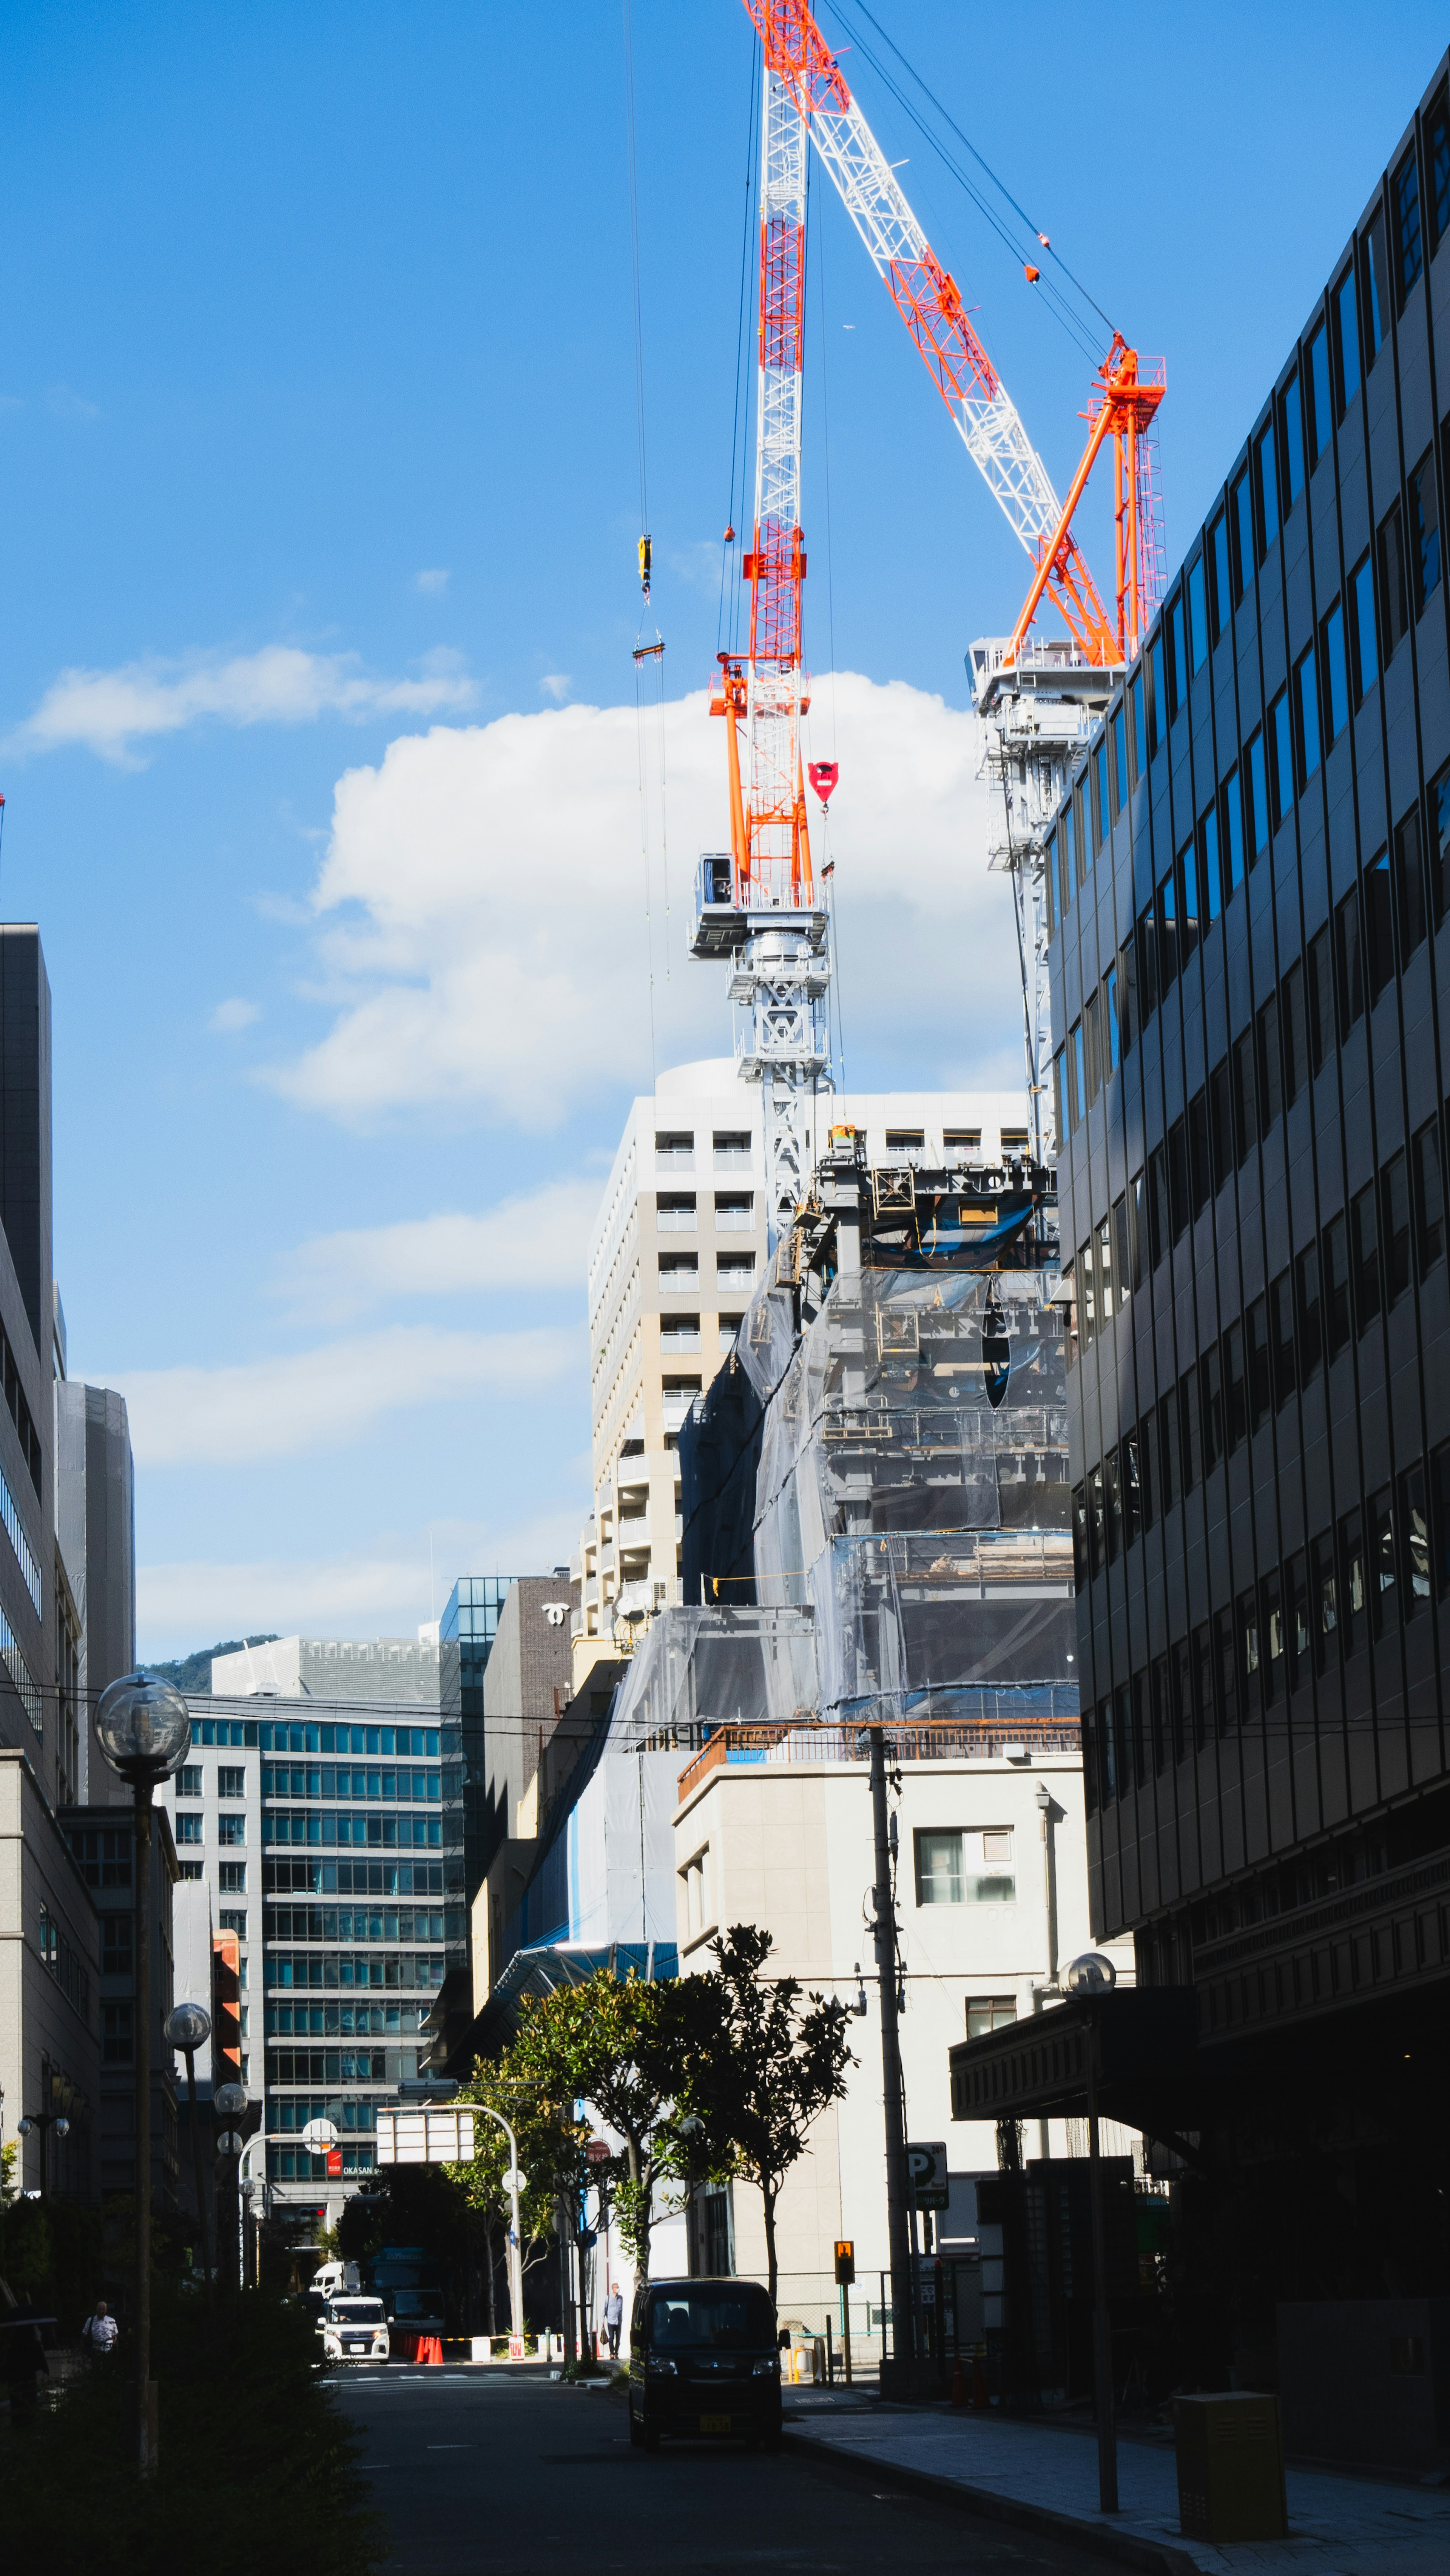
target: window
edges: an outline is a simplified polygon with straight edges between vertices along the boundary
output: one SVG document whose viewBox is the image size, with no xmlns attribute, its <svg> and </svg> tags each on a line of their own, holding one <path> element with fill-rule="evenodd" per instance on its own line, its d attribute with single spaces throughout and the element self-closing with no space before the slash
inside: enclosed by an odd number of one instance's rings
<svg viewBox="0 0 1450 2576">
<path fill-rule="evenodd" d="M 1071 804 L 1071 837 L 1074 854 L 1077 883 L 1083 884 L 1091 870 L 1092 860 L 1091 838 L 1085 822 L 1083 781 L 1079 780 L 1074 789 Z"/>
<path fill-rule="evenodd" d="M 1169 1242 L 1166 1158 L 1162 1146 L 1152 1149 L 1148 1164 L 1149 1223 L 1151 1267 L 1156 1269 Z"/>
<path fill-rule="evenodd" d="M 1090 1579 L 1090 1567 L 1088 1557 L 1087 1516 L 1085 1487 L 1077 1486 L 1072 1493 L 1072 1520 L 1075 1586 L 1079 1591 L 1083 1590 Z"/>
<path fill-rule="evenodd" d="M 1285 484 L 1288 505 L 1291 509 L 1304 485 L 1304 442 L 1300 380 L 1297 372 L 1290 379 L 1282 398 L 1282 413 L 1284 444 Z"/>
<path fill-rule="evenodd" d="M 1334 1042 L 1335 1028 L 1330 933 L 1327 926 L 1316 934 L 1308 948 L 1308 1032 L 1311 1068 L 1318 1075 Z"/>
<path fill-rule="evenodd" d="M 1223 889 L 1226 902 L 1242 882 L 1244 874 L 1244 852 L 1243 805 L 1239 772 L 1236 768 L 1230 772 L 1222 792 L 1223 841 L 1227 860 L 1227 879 Z"/>
<path fill-rule="evenodd" d="M 1150 754 L 1156 751 L 1164 738 L 1167 719 L 1163 635 L 1161 628 L 1148 647 L 1148 692 L 1147 713 Z"/>
<path fill-rule="evenodd" d="M 1128 1200 L 1125 1194 L 1119 1196 L 1112 1209 L 1112 1226 L 1114 1269 L 1118 1307 L 1120 1311 L 1127 1304 L 1136 1282 L 1133 1276 L 1134 1266 Z"/>
<path fill-rule="evenodd" d="M 1437 1121 L 1431 1120 L 1416 1133 L 1411 1145 L 1414 1188 L 1417 1272 L 1423 1280 L 1443 1256 L 1445 1239 L 1443 1178 Z"/>
<path fill-rule="evenodd" d="M 1129 792 L 1126 716 L 1124 704 L 1120 701 L 1114 712 L 1112 726 L 1115 760 L 1114 765 L 1115 813 L 1121 813 L 1127 805 Z"/>
<path fill-rule="evenodd" d="M 1260 434 L 1255 447 L 1258 510 L 1261 538 L 1259 561 L 1263 560 L 1278 533 L 1279 519 L 1277 462 L 1274 426 L 1271 420 Z"/>
<path fill-rule="evenodd" d="M 1345 728 L 1349 714 L 1349 684 L 1343 611 L 1341 604 L 1336 602 L 1325 619 L 1322 627 L 1325 692 L 1324 712 L 1327 722 L 1328 739 L 1331 745 Z"/>
<path fill-rule="evenodd" d="M 1181 1117 L 1170 1127 L 1167 1142 L 1168 1179 L 1172 1242 L 1176 1245 L 1186 1227 L 1188 1219 L 1188 1190 L 1185 1121 Z"/>
<path fill-rule="evenodd" d="M 1320 721 L 1316 653 L 1311 646 L 1301 657 L 1296 667 L 1296 697 L 1295 712 L 1298 741 L 1298 777 L 1301 789 L 1318 770 L 1321 757 Z"/>
<path fill-rule="evenodd" d="M 1105 1523 L 1106 1560 L 1109 1564 L 1115 1562 L 1122 1542 L 1123 1524 L 1120 1459 L 1115 1447 L 1107 1453 L 1104 1463 Z"/>
<path fill-rule="evenodd" d="M 1254 1710 L 1257 1697 L 1256 1687 L 1260 1670 L 1260 1641 L 1258 1603 L 1255 1593 L 1249 1592 L 1240 1596 L 1236 1608 L 1239 1657 L 1241 1723 Z"/>
<path fill-rule="evenodd" d="M 1192 672 L 1196 675 L 1206 661 L 1209 641 L 1204 556 L 1200 553 L 1190 571 L 1188 582 L 1188 629 Z"/>
<path fill-rule="evenodd" d="M 915 1837 L 916 1867 L 916 1899 L 918 1906 L 961 1904 L 964 1900 L 963 1838 L 960 1831 L 918 1831 Z"/>
<path fill-rule="evenodd" d="M 1257 1022 L 1258 1121 L 1260 1136 L 1266 1136 L 1281 1114 L 1281 1086 L 1279 1010 L 1277 998 L 1272 995 L 1259 1012 Z"/>
<path fill-rule="evenodd" d="M 129 1910 L 122 1913 L 106 1913 L 101 1918 L 102 1945 L 101 1958 L 101 1972 L 103 1976 L 129 1976 L 133 1970 L 133 1917 Z"/>
<path fill-rule="evenodd" d="M 1395 963 L 1389 853 L 1383 849 L 1366 867 L 1364 873 L 1364 924 L 1367 953 L 1369 996 L 1372 1005 L 1394 977 Z"/>
<path fill-rule="evenodd" d="M 1430 449 L 1412 474 L 1409 487 L 1412 561 L 1416 616 L 1420 616 L 1440 581 L 1440 540 L 1434 454 Z"/>
<path fill-rule="evenodd" d="M 1177 910 L 1174 871 L 1171 863 L 1159 885 L 1157 893 L 1158 959 L 1158 979 L 1160 995 L 1165 997 L 1178 971 L 1177 928 Z"/>
<path fill-rule="evenodd" d="M 1224 1057 L 1211 1073 L 1208 1088 L 1213 1167 L 1213 1182 L 1215 1194 L 1221 1189 L 1235 1166 L 1234 1131 L 1228 1059 Z"/>
<path fill-rule="evenodd" d="M 1207 917 L 1210 923 L 1219 917 L 1223 896 L 1221 874 L 1218 809 L 1215 802 L 1200 820 L 1198 831 L 1201 878 Z"/>
<path fill-rule="evenodd" d="M 1362 1338 L 1380 1313 L 1382 1303 L 1380 1253 L 1375 1186 L 1371 1184 L 1356 1195 L 1350 1206 L 1350 1237 L 1353 1266 L 1353 1308 L 1356 1334 Z"/>
<path fill-rule="evenodd" d="M 1049 937 L 1055 934 L 1058 922 L 1057 872 L 1058 868 L 1058 837 L 1053 833 L 1047 844 L 1044 878 L 1047 920 Z"/>
<path fill-rule="evenodd" d="M 1070 798 L 1062 811 L 1059 833 L 1061 854 L 1060 886 L 1062 910 L 1065 915 L 1070 905 L 1077 878 L 1073 809 Z"/>
<path fill-rule="evenodd" d="M 1141 673 L 1130 683 L 1129 698 L 1131 707 L 1134 756 L 1134 776 L 1140 779 L 1146 775 L 1148 763 L 1144 687 Z"/>
<path fill-rule="evenodd" d="M 1323 1297 L 1328 1356 L 1332 1361 L 1349 1342 L 1351 1328 L 1346 1223 L 1341 1214 L 1330 1221 L 1323 1234 Z"/>
<path fill-rule="evenodd" d="M 1430 871 L 1434 916 L 1438 926 L 1450 909 L 1450 766 L 1439 773 L 1429 790 L 1431 818 Z"/>
<path fill-rule="evenodd" d="M 1257 1092 L 1254 1055 L 1254 1031 L 1248 1030 L 1236 1041 L 1231 1050 L 1235 1147 L 1237 1164 L 1241 1168 L 1259 1134 Z"/>
<path fill-rule="evenodd" d="M 1082 1027 L 1082 1056 L 1086 1072 L 1086 1105 L 1090 1107 L 1097 1097 L 1101 1086 L 1101 1050 L 1099 1036 L 1099 1005 L 1097 993 L 1088 996 L 1084 1009 Z"/>
<path fill-rule="evenodd" d="M 1409 620 L 1402 521 L 1397 501 L 1386 514 L 1378 532 L 1379 588 L 1383 611 L 1385 660 L 1390 660 L 1408 629 Z"/>
<path fill-rule="evenodd" d="M 966 2003 L 966 2031 L 968 2039 L 983 2037 L 996 2029 L 1011 2025 L 1017 2018 L 1015 1997 L 1009 1995 L 968 1999 Z"/>
<path fill-rule="evenodd" d="M 1289 1683 L 1292 1690 L 1307 1679 L 1310 1671 L 1310 1625 L 1305 1559 L 1302 1553 L 1295 1553 L 1285 1567 L 1285 1617 L 1289 1662 Z"/>
<path fill-rule="evenodd" d="M 1396 895 L 1398 900 L 1401 962 L 1406 962 L 1424 940 L 1427 926 L 1419 809 L 1415 805 L 1399 823 L 1394 834 Z"/>
<path fill-rule="evenodd" d="M 1312 1243 L 1297 1256 L 1295 1264 L 1295 1299 L 1298 1333 L 1300 1387 L 1307 1388 L 1319 1369 L 1323 1351 L 1323 1330 L 1321 1310 L 1319 1257 L 1317 1247 Z"/>
<path fill-rule="evenodd" d="M 1195 1221 L 1213 1194 L 1207 1090 L 1201 1090 L 1190 1103 L 1188 1111 L 1189 1169 L 1191 1212 Z"/>
<path fill-rule="evenodd" d="M 1197 944 L 1201 926 L 1199 908 L 1198 879 L 1195 841 L 1191 838 L 1179 852 L 1179 871 L 1183 895 L 1182 920 L 1182 951 L 1185 962 Z"/>
<path fill-rule="evenodd" d="M 1296 1388 L 1296 1354 L 1292 1273 L 1285 1269 L 1272 1284 L 1269 1292 L 1270 1362 L 1274 1408 L 1281 1409 Z"/>
<path fill-rule="evenodd" d="M 1250 862 L 1255 861 L 1269 845 L 1269 811 L 1266 754 L 1264 735 L 1260 732 L 1255 734 L 1248 748 L 1249 790 Z M 1281 706 L 1286 703 L 1281 693 Z"/>
<path fill-rule="evenodd" d="M 1430 1566 L 1429 1521 L 1424 1463 L 1418 1462 L 1399 1477 L 1399 1561 L 1403 1569 L 1403 1614 L 1408 1623 L 1430 1600 Z"/>
<path fill-rule="evenodd" d="M 102 2064 L 106 2066 L 126 2066 L 132 2064 L 134 2051 L 133 2003 L 124 2001 L 102 2002 L 101 2010 Z"/>
<path fill-rule="evenodd" d="M 1104 1080 L 1118 1069 L 1121 1062 L 1122 1046 L 1119 1013 L 1119 971 L 1116 961 L 1109 969 L 1103 984 L 1103 1017 L 1107 1051 L 1104 1073 Z"/>
<path fill-rule="evenodd" d="M 1184 1489 L 1180 1473 L 1178 1437 L 1178 1407 L 1172 1395 L 1162 1399 L 1159 1409 L 1158 1463 L 1159 1467 L 1159 1507 L 1161 1512 L 1169 1511 Z"/>
<path fill-rule="evenodd" d="M 1230 1326 L 1223 1339 L 1223 1432 L 1228 1450 L 1232 1452 L 1246 1435 L 1248 1425 L 1247 1382 L 1245 1372 L 1244 1330 L 1239 1324 Z"/>
<path fill-rule="evenodd" d="M 1360 377 L 1359 335 L 1355 270 L 1352 262 L 1335 292 L 1332 308 L 1338 379 L 1339 414 L 1341 420 L 1349 403 L 1359 391 Z"/>
<path fill-rule="evenodd" d="M 1406 1154 L 1400 1149 L 1387 1160 L 1381 1175 L 1385 1294 L 1387 1306 L 1392 1307 L 1409 1286 L 1411 1274 L 1411 1233 L 1409 1179 Z"/>
<path fill-rule="evenodd" d="M 1364 237 L 1364 255 L 1367 313 L 1367 361 L 1372 369 L 1387 333 L 1388 308 L 1386 285 L 1384 232 L 1382 218 L 1376 214 Z"/>
<path fill-rule="evenodd" d="M 1137 1465 L 1143 1528 L 1152 1527 L 1155 1504 L 1154 1454 L 1155 1440 L 1155 1412 L 1150 1412 L 1140 1422 L 1136 1436 Z"/>
<path fill-rule="evenodd" d="M 1437 1598 L 1443 1599 L 1450 1590 L 1450 1443 L 1444 1443 L 1432 1455 L 1430 1461 L 1432 1555 L 1434 1589 Z"/>
<path fill-rule="evenodd" d="M 228 1909 L 224 1908 L 219 1911 L 220 1930 L 233 1932 L 243 1940 L 247 1939 L 247 1915 L 245 1910 Z"/>
<path fill-rule="evenodd" d="M 177 1776 L 177 1797 L 195 1799 L 203 1796 L 202 1769 L 201 1765 L 188 1765 L 181 1768 Z"/>
<path fill-rule="evenodd" d="M 1287 1105 L 1292 1105 L 1308 1076 L 1308 1057 L 1303 970 L 1297 959 L 1285 976 L 1281 989 L 1281 1029 L 1283 1056 L 1284 1096 Z"/>
<path fill-rule="evenodd" d="M 1181 589 L 1175 593 L 1169 612 L 1169 679 L 1171 694 L 1171 712 L 1175 718 L 1187 699 L 1188 667 L 1185 640 L 1183 594 Z"/>
<path fill-rule="evenodd" d="M 1254 533 L 1251 477 L 1247 469 L 1234 484 L 1231 495 L 1235 564 L 1235 599 L 1241 602 L 1251 581 L 1256 557 Z"/>
<path fill-rule="evenodd" d="M 1271 1704 L 1283 1685 L 1285 1640 L 1280 1579 L 1276 1571 L 1263 1580 L 1260 1603 L 1261 1673 L 1265 1702 Z"/>
<path fill-rule="evenodd" d="M 1123 1507 L 1125 1545 L 1131 1546 L 1140 1535 L 1144 1524 L 1143 1494 L 1139 1454 L 1139 1439 L 1135 1430 L 1127 1434 L 1121 1445 L 1121 1484 Z"/>
<path fill-rule="evenodd" d="M 203 1863 L 198 1859 L 178 1859 L 178 1874 L 181 1881 L 200 1880 L 203 1876 Z"/>
<path fill-rule="evenodd" d="M 1315 464 L 1330 446 L 1333 423 L 1330 390 L 1329 345 L 1326 326 L 1321 324 L 1310 342 L 1308 379 L 1309 391 L 1309 428 L 1311 460 Z"/>
<path fill-rule="evenodd" d="M 226 1895 L 242 1895 L 246 1893 L 246 1862 L 222 1861 L 218 1865 L 218 1877 L 219 1893 Z"/>
<path fill-rule="evenodd" d="M 1110 830 L 1110 818 L 1106 740 L 1099 740 L 1093 756 L 1093 799 L 1095 814 L 1095 839 L 1097 847 L 1101 847 Z"/>
<path fill-rule="evenodd" d="M 1179 1389 L 1179 1447 L 1180 1491 L 1185 1494 L 1191 1491 L 1202 1481 L 1202 1430 L 1200 1408 L 1199 1374 L 1196 1365 L 1186 1372 Z"/>
<path fill-rule="evenodd" d="M 1213 638 L 1219 640 L 1229 625 L 1232 607 L 1232 592 L 1228 519 L 1225 512 L 1220 512 L 1213 522 L 1209 538 L 1209 555 L 1212 567 L 1211 602 Z"/>
<path fill-rule="evenodd" d="M 245 1773 L 244 1766 L 221 1765 L 218 1770 L 218 1795 L 222 1798 L 242 1798 L 245 1794 Z"/>
<path fill-rule="evenodd" d="M 175 1820 L 177 1844 L 200 1844 L 203 1839 L 203 1820 L 200 1814 L 187 1812 L 178 1814 Z"/>
<path fill-rule="evenodd" d="M 246 1818 L 244 1813 L 221 1813 L 218 1818 L 218 1843 L 223 1846 L 237 1846 L 246 1842 Z"/>
<path fill-rule="evenodd" d="M 1156 945 L 1154 906 L 1150 903 L 1139 918 L 1136 935 L 1136 972 L 1138 1007 L 1137 1019 L 1139 1028 L 1145 1026 L 1155 1007 L 1156 997 L 1155 951 Z"/>
<path fill-rule="evenodd" d="M 1365 1618 L 1367 1587 L 1362 1521 L 1357 1509 L 1345 1515 L 1339 1523 L 1340 1549 L 1339 1625 L 1343 1653 L 1349 1658 L 1365 1641 Z"/>
<path fill-rule="evenodd" d="M 1372 555 L 1367 552 L 1350 577 L 1351 632 L 1355 702 L 1361 703 L 1378 676 L 1378 657 Z"/>
<path fill-rule="evenodd" d="M 1335 915 L 1337 990 L 1339 1031 L 1342 1041 L 1363 1014 L 1365 1003 L 1358 894 L 1353 888 L 1338 904 Z"/>
<path fill-rule="evenodd" d="M 1071 1125 L 1075 1130 L 1085 1112 L 1087 1104 L 1086 1072 L 1083 1029 L 1080 1021 L 1075 1023 L 1069 1034 L 1068 1046 L 1069 1058 L 1069 1105 Z"/>
<path fill-rule="evenodd" d="M 1429 201 L 1432 252 L 1437 249 L 1450 223 L 1450 96 L 1443 90 L 1431 109 L 1426 126 L 1428 151 Z"/>
<path fill-rule="evenodd" d="M 1401 310 L 1411 289 L 1420 277 L 1423 265 L 1423 238 L 1418 170 L 1413 144 L 1395 175 L 1393 186 L 1393 202 L 1395 211 L 1398 302 Z"/>
<path fill-rule="evenodd" d="M 1269 732 L 1273 750 L 1272 771 L 1273 817 L 1275 825 L 1282 824 L 1291 811 L 1294 797 L 1295 769 L 1292 716 L 1288 689 L 1279 691 L 1269 710 Z"/>
</svg>

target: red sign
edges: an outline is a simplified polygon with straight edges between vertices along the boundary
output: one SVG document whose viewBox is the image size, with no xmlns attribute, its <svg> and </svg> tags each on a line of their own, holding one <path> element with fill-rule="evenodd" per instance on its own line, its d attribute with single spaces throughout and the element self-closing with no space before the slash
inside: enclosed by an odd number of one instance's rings
<svg viewBox="0 0 1450 2576">
<path fill-rule="evenodd" d="M 601 2163 L 610 2159 L 612 2151 L 604 2140 L 590 2139 L 585 2148 L 585 2158 L 590 2164 Z"/>
<path fill-rule="evenodd" d="M 329 2178 L 341 2177 L 343 2172 L 343 2152 L 339 2147 L 327 2150 L 326 2161 L 326 2171 Z"/>
</svg>

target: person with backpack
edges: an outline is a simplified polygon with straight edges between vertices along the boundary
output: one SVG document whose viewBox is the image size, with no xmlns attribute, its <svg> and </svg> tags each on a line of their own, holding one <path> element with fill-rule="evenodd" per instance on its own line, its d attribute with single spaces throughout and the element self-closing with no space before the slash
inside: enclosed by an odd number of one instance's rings
<svg viewBox="0 0 1450 2576">
<path fill-rule="evenodd" d="M 92 2313 L 82 2326 L 82 2340 L 92 2363 L 103 2364 L 110 2361 L 120 2332 L 117 2322 L 104 2299 L 98 2299 Z"/>
</svg>

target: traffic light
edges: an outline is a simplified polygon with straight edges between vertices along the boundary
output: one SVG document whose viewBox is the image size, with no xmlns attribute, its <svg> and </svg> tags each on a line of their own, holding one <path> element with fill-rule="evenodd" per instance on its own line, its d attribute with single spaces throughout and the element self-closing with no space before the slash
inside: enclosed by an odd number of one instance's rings
<svg viewBox="0 0 1450 2576">
<path fill-rule="evenodd" d="M 835 2281 L 838 2286 L 850 2286 L 854 2284 L 854 2240 L 836 2240 L 835 2245 Z"/>
</svg>

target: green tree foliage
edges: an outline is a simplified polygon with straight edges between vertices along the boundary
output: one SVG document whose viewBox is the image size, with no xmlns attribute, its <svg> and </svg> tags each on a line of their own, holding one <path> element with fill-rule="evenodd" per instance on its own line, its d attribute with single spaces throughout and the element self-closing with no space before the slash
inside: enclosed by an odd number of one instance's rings
<svg viewBox="0 0 1450 2576">
<path fill-rule="evenodd" d="M 68 2201 L 11 2198 L 0 2212 L 0 2273 L 18 2298 L 29 2299 L 46 2312 L 55 2314 L 63 2334 L 73 2335 L 107 2285 L 103 2221 L 99 2212 Z"/>
<path fill-rule="evenodd" d="M 734 2171 L 757 2185 L 762 2194 L 770 2296 L 775 2299 L 778 2279 L 776 2212 L 783 2179 L 805 2150 L 812 2122 L 846 2090 L 846 2067 L 853 2062 L 846 2042 L 846 2007 L 813 1992 L 804 1998 L 798 1979 L 764 1974 L 773 1944 L 771 1934 L 752 1926 L 734 1926 L 711 1945 L 718 1967 L 706 1977 L 685 1981 L 712 1989 L 708 2009 L 698 2015 L 698 2036 L 685 2071 L 685 2089 L 717 2157 L 730 2156 Z"/>
</svg>

